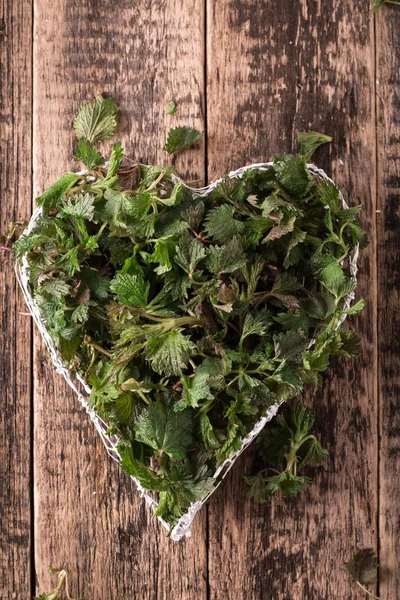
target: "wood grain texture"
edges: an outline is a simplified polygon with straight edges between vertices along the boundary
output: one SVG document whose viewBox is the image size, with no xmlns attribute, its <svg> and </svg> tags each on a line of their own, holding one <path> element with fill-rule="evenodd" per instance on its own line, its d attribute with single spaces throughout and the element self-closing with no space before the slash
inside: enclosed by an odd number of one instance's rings
<svg viewBox="0 0 400 600">
<path fill-rule="evenodd" d="M 207 130 L 207 144 L 178 156 L 176 168 L 187 180 L 212 179 L 230 170 L 295 148 L 295 130 L 315 129 L 334 136 L 334 143 L 319 150 L 315 161 L 333 175 L 351 205 L 363 203 L 363 222 L 371 241 L 361 258 L 358 296 L 367 299 L 367 308 L 353 323 L 363 339 L 363 353 L 357 361 L 333 361 L 321 391 L 306 400 L 318 413 L 316 428 L 331 454 L 330 464 L 312 471 L 314 485 L 298 499 L 277 499 L 262 508 L 249 500 L 242 476 L 252 469 L 254 453 L 250 447 L 195 522 L 192 538 L 177 545 L 169 542 L 128 479 L 107 455 L 92 425 L 60 375 L 55 374 L 46 350 L 36 338 L 34 377 L 34 412 L 31 416 L 31 324 L 15 282 L 10 254 L 1 254 L 0 281 L 0 421 L 0 599 L 31 597 L 30 564 L 37 570 L 36 591 L 51 590 L 55 577 L 48 574 L 48 565 L 70 570 L 70 596 L 99 600 L 361 600 L 366 596 L 352 583 L 342 566 L 356 546 L 378 548 L 381 567 L 378 590 L 383 600 L 396 599 L 400 587 L 399 552 L 400 527 L 399 512 L 399 293 L 400 107 L 400 9 L 385 4 L 375 18 L 366 1 L 291 0 L 255 2 L 248 0 L 137 0 L 120 0 L 117 6 L 106 0 L 0 0 L 0 230 L 16 216 L 30 216 L 32 156 L 35 195 L 67 169 L 74 168 L 71 122 L 81 101 L 100 92 L 118 99 L 122 109 L 121 136 L 129 156 L 147 163 L 166 161 L 161 149 L 170 126 L 187 125 Z M 166 114 L 166 103 L 173 98 L 179 106 L 175 118 Z M 34 425 L 34 457 L 31 453 L 31 418 Z M 34 493 L 34 522 L 32 512 L 30 482 Z"/>
<path fill-rule="evenodd" d="M 204 130 L 203 105 L 203 1 L 156 2 L 123 0 L 115 4 L 108 1 L 36 0 L 34 38 L 34 186 L 36 194 L 69 167 L 73 143 L 71 127 L 73 117 L 82 100 L 101 92 L 116 98 L 122 109 L 121 138 L 129 156 L 149 164 L 167 160 L 161 150 L 170 127 L 186 123 Z M 47 572 L 49 564 L 70 570 L 71 596 L 93 600 L 137 598 L 147 600 L 206 598 L 206 512 L 197 521 L 191 539 L 176 545 L 167 539 L 165 530 L 158 524 L 135 490 L 134 484 L 107 455 L 91 423 L 73 395 L 54 372 L 44 346 L 36 339 L 35 366 L 35 559 L 38 589 L 50 589 L 52 579 Z M 188 151 L 177 163 L 178 170 L 189 179 L 204 178 L 204 149 Z M 178 108 L 176 118 L 166 115 L 166 101 L 176 100 Z"/>
<path fill-rule="evenodd" d="M 400 7 L 384 5 L 376 17 L 378 150 L 377 162 L 378 168 L 377 240 L 378 248 L 378 296 L 380 300 L 378 314 L 379 348 L 380 436 L 380 448 L 379 461 L 380 473 L 379 488 L 380 492 L 379 515 L 379 560 L 381 568 L 380 594 L 382 598 L 395 598 L 399 595 L 400 583 L 399 555 L 400 551 L 400 338 L 400 315 L 399 311 L 400 293 L 400 238 L 399 234 L 400 218 Z"/>
<path fill-rule="evenodd" d="M 361 254 L 358 296 L 367 298 L 366 311 L 353 322 L 363 338 L 363 353 L 357 361 L 333 360 L 322 389 L 308 401 L 318 410 L 317 430 L 331 454 L 330 465 L 315 471 L 314 484 L 300 498 L 289 500 L 276 499 L 262 508 L 249 500 L 242 477 L 251 467 L 251 452 L 241 459 L 209 505 L 210 550 L 209 559 L 210 599 L 227 600 L 231 598 L 289 600 L 363 599 L 364 595 L 351 581 L 342 567 L 354 547 L 377 546 L 377 427 L 375 213 L 375 125 L 373 16 L 363 0 L 335 3 L 303 0 L 298 3 L 283 0 L 277 9 L 274 2 L 254 3 L 249 0 L 209 0 L 207 45 L 208 151 L 210 177 L 245 164 L 269 159 L 271 154 L 291 151 L 295 130 L 315 129 L 334 136 L 334 144 L 318 152 L 317 163 L 331 172 L 351 205 L 364 204 L 362 220 L 371 240 L 369 248 Z"/>
<path fill-rule="evenodd" d="M 15 279 L 12 254 L 0 250 L 0 467 L 0 598 L 29 598 L 31 594 L 31 578 L 30 574 L 31 556 L 30 484 L 31 470 L 30 452 L 31 388 L 31 319 L 19 313 L 26 310 Z M 19 218 L 29 218 L 31 210 L 31 108 L 32 96 L 31 57 L 32 45 L 31 41 L 32 13 L 30 0 L 2 0 L 0 6 L 0 231 L 5 231 L 9 223 Z"/>
</svg>

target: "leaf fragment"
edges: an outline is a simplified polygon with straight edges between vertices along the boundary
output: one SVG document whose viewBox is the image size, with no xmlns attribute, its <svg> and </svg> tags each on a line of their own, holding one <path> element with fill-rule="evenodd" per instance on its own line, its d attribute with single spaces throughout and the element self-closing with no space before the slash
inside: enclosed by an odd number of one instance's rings
<svg viewBox="0 0 400 600">
<path fill-rule="evenodd" d="M 163 148 L 164 151 L 171 155 L 181 151 L 187 148 L 195 143 L 201 139 L 202 134 L 193 128 L 179 126 L 174 128 L 169 131 L 167 141 Z"/>
<path fill-rule="evenodd" d="M 92 100 L 85 103 L 81 106 L 75 119 L 73 126 L 78 139 L 84 138 L 93 144 L 106 139 L 110 138 L 114 135 L 117 125 L 117 105 L 115 101 L 109 98 L 104 98 L 99 94 Z"/>
<path fill-rule="evenodd" d="M 143 410 L 135 424 L 135 436 L 137 440 L 154 448 L 160 457 L 164 452 L 174 460 L 182 460 L 186 455 L 188 448 L 192 445 L 193 439 L 193 422 L 189 411 L 176 412 L 169 406 L 165 406 L 158 401 Z"/>
</svg>

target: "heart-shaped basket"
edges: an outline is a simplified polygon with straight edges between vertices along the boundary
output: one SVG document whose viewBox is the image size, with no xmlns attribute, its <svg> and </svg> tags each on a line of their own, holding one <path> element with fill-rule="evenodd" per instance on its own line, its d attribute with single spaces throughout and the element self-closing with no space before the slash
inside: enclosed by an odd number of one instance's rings
<svg viewBox="0 0 400 600">
<path fill-rule="evenodd" d="M 16 273 L 23 292 L 26 303 L 48 349 L 57 373 L 62 374 L 68 384 L 72 388 L 94 424 L 102 440 L 109 455 L 118 462 L 122 462 L 117 448 L 120 439 L 115 435 L 107 435 L 108 425 L 95 412 L 89 405 L 87 399 L 90 393 L 91 389 L 79 374 L 73 374 L 63 363 L 48 332 L 38 306 L 32 295 L 29 283 L 29 266 L 26 253 L 16 263 Z M 277 413 L 280 402 L 270 407 L 246 437 L 241 440 L 241 448 L 230 455 L 216 470 L 213 476 L 215 482 L 214 489 L 199 501 L 193 502 L 170 533 L 171 540 L 178 541 L 191 533 L 191 524 L 196 514 L 226 476 L 238 457 L 257 436 L 263 428 Z M 175 175 L 174 179 L 180 182 L 192 192 L 195 197 L 207 196 L 221 182 L 221 178 L 203 188 L 191 188 Z M 228 173 L 230 178 L 240 178 L 247 169 L 255 169 L 264 170 L 274 163 L 269 162 L 249 165 Z M 139 491 L 151 508 L 155 510 L 158 505 L 156 500 L 145 490 L 137 479 L 131 475 Z M 358 244 L 349 257 L 349 268 L 351 276 L 355 282 L 357 272 Z M 37 208 L 34 212 L 24 234 L 30 234 L 42 212 L 42 208 Z M 324 171 L 311 164 L 307 164 L 308 169 L 317 176 L 329 182 L 333 183 Z M 354 298 L 354 291 L 345 298 L 344 310 L 349 308 Z M 340 198 L 344 209 L 349 208 L 340 192 Z M 160 517 L 157 517 L 166 529 L 170 529 L 169 525 Z M 342 315 L 339 325 L 344 321 L 347 315 Z M 310 346 L 314 343 L 311 339 Z"/>
</svg>

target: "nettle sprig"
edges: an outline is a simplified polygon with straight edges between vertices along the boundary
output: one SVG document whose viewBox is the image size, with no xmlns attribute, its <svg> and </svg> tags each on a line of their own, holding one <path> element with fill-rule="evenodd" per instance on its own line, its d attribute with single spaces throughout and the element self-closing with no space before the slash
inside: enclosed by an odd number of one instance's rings
<svg viewBox="0 0 400 600">
<path fill-rule="evenodd" d="M 113 134 L 116 127 L 116 104 L 99 96 L 81 108 L 73 126 L 79 139 L 76 154 L 87 169 L 87 174 L 66 173 L 36 200 L 43 210 L 31 232 L 19 238 L 13 247 L 17 258 L 27 255 L 32 293 L 64 363 L 84 377 L 91 387 L 90 404 L 120 438 L 119 450 L 123 468 L 159 498 L 158 512 L 172 527 L 192 502 L 201 499 L 214 488 L 213 471 L 231 454 L 272 404 L 297 397 L 306 385 L 319 386 L 331 355 L 352 356 L 358 352 L 358 336 L 340 325 L 344 314 L 356 314 L 363 306 L 363 300 L 346 310 L 345 299 L 356 288 L 349 269 L 349 254 L 356 245 L 364 246 L 367 240 L 356 218 L 361 207 L 343 208 L 338 188 L 309 171 L 305 159 L 326 139 L 313 132 L 303 137 L 300 154 L 276 157 L 267 169 L 250 168 L 238 179 L 223 178 L 209 196 L 199 197 L 176 178 L 171 167 L 148 167 L 126 160 L 120 143 L 114 144 L 107 164 L 95 145 Z M 298 410 L 290 422 L 278 421 L 289 446 L 281 456 L 287 482 L 273 482 L 273 472 L 265 476 L 267 487 L 299 486 L 297 467 L 325 454 L 308 434 L 309 419 Z M 178 127 L 167 137 L 166 152 L 176 152 L 199 139 L 196 131 Z"/>
<path fill-rule="evenodd" d="M 258 454 L 268 464 L 275 464 L 275 467 L 268 467 L 261 469 L 256 475 L 244 477 L 250 488 L 249 492 L 256 502 L 263 503 L 268 501 L 272 494 L 280 491 L 284 496 L 291 495 L 295 496 L 304 489 L 305 484 L 311 482 L 310 478 L 299 473 L 306 467 L 317 464 L 328 458 L 329 454 L 322 447 L 319 441 L 311 432 L 314 422 L 314 418 L 298 400 L 292 407 L 285 406 L 277 416 L 275 420 L 267 425 L 256 440 Z"/>
</svg>

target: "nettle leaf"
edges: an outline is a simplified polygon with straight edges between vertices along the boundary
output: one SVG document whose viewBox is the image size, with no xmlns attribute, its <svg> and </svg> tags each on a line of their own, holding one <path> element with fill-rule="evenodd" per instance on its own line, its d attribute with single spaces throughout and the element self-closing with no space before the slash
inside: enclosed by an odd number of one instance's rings
<svg viewBox="0 0 400 600">
<path fill-rule="evenodd" d="M 256 442 L 258 451 L 266 464 L 275 466 L 264 468 L 255 475 L 248 476 L 244 479 L 250 487 L 250 495 L 258 502 L 266 502 L 272 494 L 279 492 L 283 495 L 296 495 L 303 490 L 304 486 L 312 480 L 308 476 L 300 475 L 299 471 L 308 465 L 317 463 L 327 458 L 329 454 L 322 447 L 317 439 L 310 432 L 314 422 L 314 418 L 299 401 L 291 407 L 282 409 L 274 422 L 269 423 L 259 435 Z M 280 472 L 276 467 L 281 468 Z"/>
<path fill-rule="evenodd" d="M 174 116 L 176 113 L 176 107 L 177 109 L 176 103 L 172 100 L 168 102 L 167 103 L 167 113 L 172 116 Z"/>
<path fill-rule="evenodd" d="M 23 235 L 14 242 L 13 247 L 14 254 L 18 258 L 22 257 L 25 253 L 34 248 L 42 246 L 46 244 L 54 245 L 54 240 L 50 237 L 39 234 L 31 234 L 29 235 Z"/>
<path fill-rule="evenodd" d="M 214 490 L 215 482 L 214 478 L 207 476 L 207 467 L 202 465 L 201 461 L 193 465 L 190 461 L 186 461 L 183 465 L 172 465 L 169 479 L 177 490 L 181 493 L 188 502 L 195 502 L 203 498 L 212 491 Z"/>
<path fill-rule="evenodd" d="M 246 483 L 249 487 L 249 496 L 255 500 L 258 503 L 262 504 L 267 502 L 270 498 L 271 492 L 268 488 L 266 479 L 260 471 L 257 475 L 253 476 L 245 476 L 244 479 Z"/>
<path fill-rule="evenodd" d="M 92 305 L 90 302 L 86 302 L 81 304 L 72 312 L 71 317 L 71 321 L 74 323 L 82 323 L 86 321 L 88 319 L 90 306 Z"/>
<path fill-rule="evenodd" d="M 190 146 L 201 139 L 202 134 L 196 130 L 188 127 L 175 127 L 169 131 L 167 141 L 163 148 L 168 154 L 173 154 L 186 148 Z"/>
<path fill-rule="evenodd" d="M 303 197 L 309 192 L 313 183 L 313 178 L 306 165 L 306 160 L 304 156 L 298 155 L 287 155 L 281 158 L 274 158 L 274 168 L 277 180 L 281 185 L 284 190 L 296 197 Z"/>
<path fill-rule="evenodd" d="M 253 335 L 264 336 L 268 330 L 272 323 L 272 317 L 270 312 L 264 310 L 254 314 L 248 313 L 245 318 L 241 338 L 243 341 L 247 336 Z"/>
<path fill-rule="evenodd" d="M 221 445 L 215 433 L 210 420 L 209 416 L 205 413 L 200 413 L 200 429 L 203 441 L 207 450 L 214 450 L 218 449 Z"/>
<path fill-rule="evenodd" d="M 177 269 L 173 269 L 166 274 L 165 279 L 165 292 L 170 294 L 172 300 L 176 301 L 180 298 L 185 300 L 188 296 L 188 290 L 191 286 L 190 280 L 188 276 Z"/>
<path fill-rule="evenodd" d="M 153 199 L 152 195 L 148 192 L 145 192 L 135 195 L 126 194 L 125 197 L 124 209 L 127 214 L 134 217 L 141 218 L 145 216 L 148 212 L 153 203 Z"/>
<path fill-rule="evenodd" d="M 43 281 L 39 288 L 41 293 L 59 298 L 61 298 L 69 294 L 71 287 L 65 281 L 58 279 L 50 279 Z"/>
<path fill-rule="evenodd" d="M 341 266 L 335 257 L 327 254 L 314 256 L 311 262 L 312 269 L 318 278 L 330 292 L 337 296 L 340 295 L 340 288 L 346 282 L 346 277 Z"/>
<path fill-rule="evenodd" d="M 146 357 L 150 362 L 152 367 L 157 373 L 167 375 L 181 375 L 183 370 L 186 369 L 189 360 L 195 350 L 195 346 L 189 338 L 182 333 L 183 329 L 178 329 L 156 336 L 150 339 L 146 347 Z"/>
<path fill-rule="evenodd" d="M 118 447 L 118 451 L 121 458 L 121 465 L 124 471 L 131 476 L 136 477 L 144 488 L 153 491 L 164 491 L 167 487 L 166 482 L 148 467 L 144 465 L 133 456 L 132 448 L 120 444 Z"/>
<path fill-rule="evenodd" d="M 108 293 L 110 285 L 110 281 L 107 277 L 103 277 L 98 274 L 97 271 L 89 267 L 84 267 L 81 271 L 81 279 L 88 287 L 92 292 L 93 296 L 98 300 L 104 300 L 108 298 Z"/>
<path fill-rule="evenodd" d="M 204 369 L 199 368 L 195 373 L 193 377 L 182 375 L 181 378 L 182 388 L 183 386 L 182 396 L 181 400 L 175 404 L 175 410 L 181 410 L 190 406 L 197 408 L 200 400 L 213 400 L 214 397 L 211 392 L 210 387 L 210 374 Z"/>
<path fill-rule="evenodd" d="M 160 275 L 167 272 L 171 270 L 172 268 L 171 256 L 175 253 L 176 243 L 175 239 L 167 239 L 165 240 L 160 240 L 155 243 L 153 252 L 151 254 L 142 252 L 142 256 L 146 262 L 151 263 L 158 263 L 159 266 L 154 269 L 155 272 Z"/>
<path fill-rule="evenodd" d="M 261 203 L 262 215 L 263 217 L 267 218 L 273 213 L 278 214 L 281 216 L 287 212 L 289 213 L 290 209 L 294 206 L 282 198 L 278 196 L 274 196 L 270 195 Z"/>
<path fill-rule="evenodd" d="M 82 193 L 69 198 L 64 202 L 62 204 L 59 209 L 59 215 L 65 217 L 69 217 L 71 216 L 84 218 L 90 221 L 93 217 L 95 206 L 94 208 L 95 199 L 94 195 L 87 193 Z"/>
<path fill-rule="evenodd" d="M 164 406 L 160 401 L 152 404 L 147 408 L 142 411 L 135 424 L 135 438 L 140 442 L 150 446 L 156 450 L 160 457 L 164 452 L 174 460 L 184 460 L 187 451 L 191 446 L 193 442 L 193 421 L 189 411 L 177 412 L 172 409 L 169 405 Z"/>
<path fill-rule="evenodd" d="M 228 243 L 233 237 L 243 232 L 245 225 L 244 223 L 234 218 L 234 208 L 225 204 L 223 205 L 212 210 L 210 210 L 204 223 L 205 230 L 211 238 L 222 244 Z"/>
<path fill-rule="evenodd" d="M 108 179 L 112 177 L 121 166 L 122 164 L 123 152 L 124 152 L 122 147 L 121 142 L 118 142 L 112 146 L 112 150 L 109 161 L 109 164 L 106 177 Z"/>
<path fill-rule="evenodd" d="M 101 153 L 97 151 L 92 143 L 87 139 L 83 138 L 79 140 L 77 148 L 74 156 L 83 163 L 86 168 L 90 171 L 96 168 L 104 165 L 105 160 Z"/>
<path fill-rule="evenodd" d="M 93 143 L 110 138 L 114 135 L 117 124 L 117 105 L 115 101 L 111 99 L 104 99 L 101 95 L 97 95 L 94 99 L 86 103 L 81 106 L 74 122 L 74 129 L 78 139 L 84 138 L 91 143 Z"/>
<path fill-rule="evenodd" d="M 339 190 L 334 183 L 324 180 L 322 180 L 318 187 L 318 193 L 322 204 L 329 207 L 336 214 L 342 206 L 342 203 L 340 199 L 340 194 Z"/>
<path fill-rule="evenodd" d="M 311 479 L 305 476 L 294 475 L 285 471 L 277 475 L 270 476 L 266 478 L 268 492 L 272 494 L 277 492 L 281 492 L 283 496 L 297 496 L 299 492 L 303 491 L 305 484 L 310 483 Z"/>
<path fill-rule="evenodd" d="M 49 187 L 36 199 L 36 203 L 40 206 L 42 206 L 48 210 L 52 210 L 56 205 L 65 195 L 67 191 L 71 189 L 78 180 L 80 176 L 75 173 L 67 172 L 56 182 Z"/>
<path fill-rule="evenodd" d="M 242 245 L 237 237 L 234 237 L 229 243 L 223 246 L 214 246 L 209 249 L 207 259 L 208 267 L 212 273 L 231 273 L 242 267 L 246 264 L 246 257 Z"/>
<path fill-rule="evenodd" d="M 133 408 L 135 405 L 135 400 L 133 394 L 127 393 L 121 395 L 116 398 L 114 406 L 112 411 L 111 416 L 119 422 L 117 423 L 127 423 L 130 419 L 132 414 Z"/>
<path fill-rule="evenodd" d="M 116 278 L 110 282 L 110 289 L 117 297 L 120 302 L 127 305 L 145 309 L 147 304 L 150 286 L 149 282 L 145 282 L 143 279 L 136 275 L 131 275 L 127 273 L 125 274 L 118 274 Z"/>
<path fill-rule="evenodd" d="M 121 192 L 111 189 L 107 189 L 104 194 L 106 202 L 104 209 L 106 218 L 111 221 L 115 221 L 121 212 L 124 207 L 124 197 Z"/>
<path fill-rule="evenodd" d="M 57 266 L 61 266 L 65 273 L 71 277 L 75 274 L 75 272 L 80 270 L 79 255 L 79 250 L 76 246 L 63 255 L 60 259 L 56 262 Z"/>
<path fill-rule="evenodd" d="M 307 161 L 308 161 L 317 149 L 322 145 L 326 143 L 332 142 L 333 138 L 327 135 L 319 133 L 314 131 L 302 132 L 297 131 L 296 134 L 297 139 L 300 145 L 300 154 L 304 156 Z"/>
<path fill-rule="evenodd" d="M 140 239 L 153 238 L 155 230 L 156 217 L 153 213 L 145 216 L 142 218 L 137 220 L 132 227 L 132 231 L 135 238 Z"/>
<path fill-rule="evenodd" d="M 345 563 L 345 567 L 355 582 L 359 583 L 362 585 L 372 585 L 377 583 L 377 573 L 378 567 L 376 555 L 372 548 L 366 548 L 356 552 L 349 561 Z"/>
<path fill-rule="evenodd" d="M 178 522 L 179 518 L 182 513 L 182 501 L 175 490 L 170 489 L 167 491 L 162 491 L 159 495 L 159 500 L 157 508 L 154 513 L 156 516 L 161 518 L 169 524 L 174 525 Z M 187 506 L 187 502 L 185 500 L 185 506 Z"/>
<path fill-rule="evenodd" d="M 288 222 L 284 224 L 279 224 L 273 227 L 267 235 L 262 241 L 263 244 L 280 238 L 290 233 L 294 230 L 294 224 L 296 219 L 297 218 L 293 217 L 288 220 Z"/>
<path fill-rule="evenodd" d="M 195 238 L 187 236 L 183 236 L 176 250 L 176 263 L 190 275 L 192 275 L 200 261 L 206 256 L 206 250 L 199 240 Z"/>
<path fill-rule="evenodd" d="M 273 294 L 287 295 L 296 292 L 302 288 L 302 283 L 294 276 L 286 272 L 280 273 L 278 272 L 275 279 L 271 292 Z"/>
<path fill-rule="evenodd" d="M 292 250 L 297 246 L 305 241 L 307 236 L 307 232 L 297 228 L 298 227 L 294 227 L 287 249 L 287 251 L 283 265 L 286 268 L 290 267 L 291 265 L 296 263 L 296 258 L 293 259 L 293 255 Z"/>
<path fill-rule="evenodd" d="M 310 325 L 310 320 L 307 314 L 304 310 L 297 310 L 294 312 L 279 313 L 273 319 L 283 327 L 285 331 L 292 330 L 302 330 L 307 336 Z"/>
<path fill-rule="evenodd" d="M 353 305 L 349 308 L 343 311 L 344 314 L 351 315 L 357 314 L 362 311 L 362 310 L 365 306 L 365 301 L 364 299 L 360 299 L 357 303 Z"/>
</svg>

